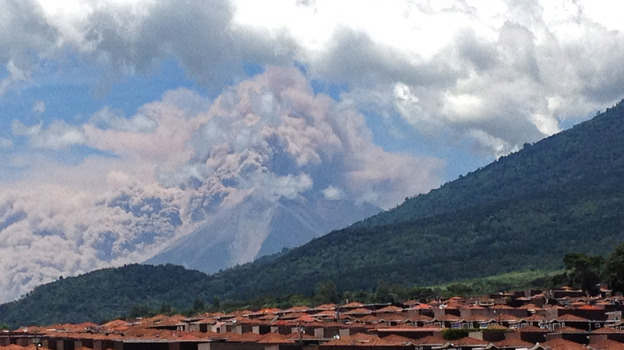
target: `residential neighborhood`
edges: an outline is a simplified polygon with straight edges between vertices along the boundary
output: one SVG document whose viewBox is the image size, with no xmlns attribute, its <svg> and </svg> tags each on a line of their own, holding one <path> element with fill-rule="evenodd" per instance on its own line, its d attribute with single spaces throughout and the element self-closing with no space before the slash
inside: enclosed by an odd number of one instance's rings
<svg viewBox="0 0 624 350">
<path fill-rule="evenodd" d="M 601 288 L 599 296 L 591 297 L 578 290 L 564 287 L 556 290 L 532 290 L 496 294 L 475 298 L 456 297 L 423 301 L 410 300 L 400 304 L 367 304 L 348 302 L 339 305 L 297 306 L 286 309 L 272 308 L 201 314 L 190 317 L 178 315 L 158 315 L 153 317 L 111 321 L 100 325 L 92 323 L 24 327 L 0 332 L 0 350 L 145 350 L 149 349 L 162 350 L 342 350 L 367 348 L 428 350 L 439 349 L 511 349 L 552 350 L 566 349 L 607 350 L 624 349 L 624 326 L 622 322 L 622 295 L 614 296 L 607 288 Z"/>
</svg>

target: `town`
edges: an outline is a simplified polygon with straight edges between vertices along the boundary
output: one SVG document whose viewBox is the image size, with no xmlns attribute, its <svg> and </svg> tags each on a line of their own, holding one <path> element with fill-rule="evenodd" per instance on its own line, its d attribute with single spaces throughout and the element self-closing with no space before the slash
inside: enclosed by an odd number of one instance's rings
<svg viewBox="0 0 624 350">
<path fill-rule="evenodd" d="M 550 290 L 531 290 L 493 294 L 481 297 L 437 299 L 426 302 L 413 300 L 392 304 L 366 304 L 350 302 L 341 305 L 326 304 L 313 307 L 297 306 L 286 309 L 268 308 L 255 311 L 245 310 L 226 313 L 206 313 L 190 317 L 178 315 L 158 315 L 153 317 L 124 320 L 119 319 L 99 325 L 92 323 L 24 327 L 0 332 L 0 350 L 78 350 L 82 349 L 103 350 L 234 350 L 340 350 L 368 348 L 429 350 L 438 349 L 512 349 L 551 350 L 568 349 L 610 350 L 624 349 L 624 331 L 622 321 L 622 297 L 603 286 L 597 296 L 589 296 L 582 291 L 567 287 Z"/>
</svg>

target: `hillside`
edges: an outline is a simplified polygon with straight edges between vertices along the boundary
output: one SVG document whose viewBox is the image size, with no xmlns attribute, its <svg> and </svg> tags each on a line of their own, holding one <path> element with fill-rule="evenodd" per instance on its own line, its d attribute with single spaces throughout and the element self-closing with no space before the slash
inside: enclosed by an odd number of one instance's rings
<svg viewBox="0 0 624 350">
<path fill-rule="evenodd" d="M 426 285 L 534 268 L 559 269 L 564 254 L 573 251 L 602 255 L 624 240 L 624 141 L 624 102 L 600 115 L 571 129 L 538 142 L 426 194 L 412 198 L 391 211 L 382 213 L 349 228 L 331 233 L 293 250 L 264 265 L 249 264 L 215 275 L 215 279 L 223 284 L 223 288 L 214 287 L 216 293 L 234 298 L 246 298 L 271 291 L 279 284 L 281 293 L 310 292 L 318 281 L 333 280 L 341 290 L 368 289 L 381 280 L 391 283 Z"/>
<path fill-rule="evenodd" d="M 621 136 L 624 129 L 624 101 L 591 120 L 577 125 L 570 129 L 542 140 L 534 144 L 525 144 L 523 150 L 511 154 L 428 193 L 410 198 L 394 209 L 363 221 L 359 226 L 376 226 L 429 217 L 472 207 L 486 205 L 515 198 L 530 197 L 553 191 L 576 191 L 575 185 L 583 184 L 599 191 L 612 188 L 619 190 L 619 176 L 624 170 L 624 142 Z"/>
<path fill-rule="evenodd" d="M 187 270 L 182 267 L 173 265 L 163 265 L 157 266 L 133 264 L 117 268 L 111 268 L 94 271 L 77 277 L 61 278 L 54 282 L 40 286 L 18 301 L 0 305 L 0 323 L 6 323 L 12 326 L 37 324 L 42 325 L 71 322 L 78 323 L 88 321 L 100 322 L 126 315 L 135 307 L 148 306 L 157 309 L 164 303 L 178 310 L 183 310 L 193 304 L 194 299 L 203 295 L 201 291 L 208 276 L 200 271 Z"/>
<path fill-rule="evenodd" d="M 199 275 L 187 280 L 182 278 L 178 281 L 159 281 L 157 276 L 151 280 L 174 293 L 182 286 L 186 290 L 178 297 L 187 301 L 199 297 L 209 301 L 215 296 L 223 300 L 244 300 L 267 294 L 278 296 L 294 293 L 311 294 L 318 282 L 333 281 L 339 290 L 371 290 L 380 281 L 410 285 L 430 285 L 515 271 L 560 268 L 563 254 L 574 251 L 592 254 L 605 254 L 624 239 L 624 136 L 624 102 L 571 129 L 538 142 L 428 193 L 411 198 L 393 210 L 379 214 L 348 228 L 332 232 L 305 245 L 206 277 Z M 75 298 L 58 313 L 56 305 L 37 304 L 37 298 L 45 293 L 62 296 L 68 295 L 60 286 L 65 284 L 67 279 L 37 289 L 21 301 L 0 307 L 0 322 L 17 319 L 17 315 L 33 308 L 50 316 L 76 312 L 80 306 L 82 314 L 89 314 L 94 306 L 99 307 L 131 296 L 122 293 L 93 301 L 88 296 L 116 277 L 115 270 L 110 270 L 111 276 L 72 286 L 71 292 L 88 299 L 78 307 Z M 154 292 L 154 301 L 162 294 Z M 133 281 L 118 281 L 132 285 Z"/>
</svg>

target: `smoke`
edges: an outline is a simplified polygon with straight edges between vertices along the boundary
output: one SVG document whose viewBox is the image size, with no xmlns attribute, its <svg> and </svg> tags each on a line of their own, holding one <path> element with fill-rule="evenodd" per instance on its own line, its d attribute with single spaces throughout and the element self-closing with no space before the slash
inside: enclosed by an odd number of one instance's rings
<svg viewBox="0 0 624 350">
<path fill-rule="evenodd" d="M 30 174 L 12 189 L 4 187 L 0 200 L 0 274 L 3 278 L 1 293 L 7 302 L 40 284 L 64 276 L 86 272 L 101 267 L 143 261 L 194 229 L 228 213 L 241 203 L 265 207 L 253 216 L 238 218 L 240 227 L 249 231 L 236 233 L 232 240 L 234 255 L 231 260 L 241 263 L 254 258 L 266 236 L 267 229 L 254 235 L 258 228 L 267 226 L 279 203 L 286 201 L 312 201 L 325 198 L 370 203 L 387 208 L 400 202 L 407 193 L 420 193 L 438 184 L 442 163 L 435 159 L 387 152 L 375 144 L 364 117 L 351 107 L 313 90 L 306 76 L 297 69 L 270 67 L 263 73 L 226 90 L 211 103 L 191 91 L 180 89 L 165 93 L 162 99 L 142 106 L 134 116 L 126 116 L 106 108 L 94 114 L 84 124 L 72 127 L 84 145 L 113 156 L 91 156 L 81 163 L 71 166 L 32 159 Z M 52 142 L 52 135 L 66 136 L 64 121 L 30 127 L 15 121 L 14 133 L 27 138 L 31 144 L 56 149 L 61 142 Z"/>
<path fill-rule="evenodd" d="M 176 230 L 181 224 L 181 210 L 178 191 L 151 186 L 142 187 L 135 184 L 111 193 L 94 197 L 90 192 L 74 191 L 67 187 L 57 186 L 35 186 L 28 190 L 11 191 L 4 189 L 0 195 L 0 273 L 2 277 L 0 302 L 10 301 L 40 284 L 52 281 L 59 277 L 87 272 L 97 268 L 145 259 L 153 249 L 159 249 L 163 243 L 175 236 Z"/>
<path fill-rule="evenodd" d="M 315 94 L 304 76 L 297 69 L 269 68 L 266 72 L 253 79 L 242 83 L 218 97 L 191 139 L 193 154 L 188 162 L 179 171 L 159 173 L 158 178 L 165 185 L 186 188 L 193 192 L 190 210 L 196 218 L 202 218 L 222 205 L 231 206 L 250 196 L 267 200 L 323 197 L 340 195 L 351 200 L 369 202 L 386 208 L 400 201 L 406 192 L 417 193 L 427 190 L 438 182 L 436 174 L 442 165 L 436 160 L 386 152 L 373 143 L 372 136 L 362 115 L 322 94 Z"/>
</svg>

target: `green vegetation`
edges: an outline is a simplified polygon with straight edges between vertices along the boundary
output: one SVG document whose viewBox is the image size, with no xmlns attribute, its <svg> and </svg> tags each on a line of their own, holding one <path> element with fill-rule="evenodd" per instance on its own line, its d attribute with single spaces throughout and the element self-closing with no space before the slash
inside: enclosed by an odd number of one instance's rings
<svg viewBox="0 0 624 350">
<path fill-rule="evenodd" d="M 438 295 L 445 297 L 456 296 L 475 296 L 487 294 L 495 292 L 515 290 L 534 289 L 549 287 L 553 278 L 559 271 L 531 270 L 520 272 L 513 272 L 492 276 L 447 284 L 433 287 L 434 290 L 439 290 Z"/>
<path fill-rule="evenodd" d="M 97 322 L 113 319 L 122 316 L 134 317 L 176 310 L 180 312 L 192 313 L 191 306 L 196 296 L 202 295 L 203 284 L 208 276 L 201 272 L 188 270 L 175 265 L 151 266 L 134 264 L 115 269 L 103 269 L 77 277 L 60 278 L 55 282 L 40 286 L 16 302 L 8 303 L 0 306 L 0 322 L 5 322 L 12 326 L 36 324 L 43 325 L 55 323 L 92 321 Z"/>
<path fill-rule="evenodd" d="M 603 274 L 604 281 L 606 281 L 612 289 L 616 292 L 624 293 L 624 244 L 617 245 L 609 256 L 605 263 Z"/>
<path fill-rule="evenodd" d="M 564 258 L 565 272 L 554 276 L 552 280 L 554 284 L 563 285 L 581 289 L 591 295 L 596 295 L 601 291 L 599 287 L 601 283 L 607 283 L 615 292 L 624 293 L 624 242 L 615 247 L 606 260 L 602 255 L 590 256 L 580 253 L 572 253 L 566 254 Z"/>
<path fill-rule="evenodd" d="M 624 103 L 620 103 L 595 118 L 516 152 L 429 193 L 412 198 L 394 209 L 370 218 L 348 228 L 330 233 L 303 246 L 208 276 L 195 271 L 187 274 L 179 267 L 168 266 L 152 267 L 132 265 L 116 270 L 103 270 L 78 278 L 68 278 L 38 288 L 20 301 L 0 306 L 0 321 L 11 325 L 107 319 L 123 314 L 159 310 L 165 302 L 174 310 L 189 312 L 206 309 L 236 306 L 255 308 L 265 305 L 278 306 L 324 300 L 388 301 L 433 296 L 443 293 L 477 293 L 493 287 L 505 288 L 511 283 L 501 280 L 482 286 L 461 281 L 520 271 L 552 271 L 564 268 L 562 261 L 569 252 L 601 256 L 621 242 L 624 231 L 624 145 Z M 576 284 L 592 286 L 597 261 L 589 259 L 589 273 L 584 270 L 584 257 L 577 256 L 565 262 L 566 277 Z M 609 272 L 602 276 L 618 290 L 624 289 L 624 247 L 603 262 Z M 422 287 L 447 284 L 446 288 L 440 290 Z"/>
<path fill-rule="evenodd" d="M 469 336 L 470 332 L 480 331 L 478 330 L 480 329 L 445 329 L 442 331 L 442 335 L 443 339 L 448 340 L 458 340 L 465 337 Z"/>
</svg>

